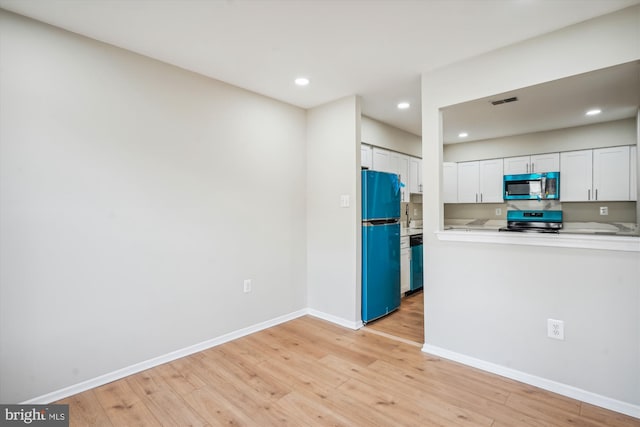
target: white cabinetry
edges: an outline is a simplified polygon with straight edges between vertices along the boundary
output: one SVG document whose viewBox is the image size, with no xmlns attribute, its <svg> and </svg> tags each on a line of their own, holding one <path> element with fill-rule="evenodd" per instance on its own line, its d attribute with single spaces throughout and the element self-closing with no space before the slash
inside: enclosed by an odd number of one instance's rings
<svg viewBox="0 0 640 427">
<path fill-rule="evenodd" d="M 422 173 L 421 169 L 422 163 L 421 159 L 392 151 L 376 147 L 370 147 L 372 159 L 370 169 L 378 171 L 394 173 L 400 176 L 400 180 L 404 185 L 401 190 L 401 202 L 409 202 L 410 197 L 410 193 L 422 193 Z M 365 155 L 364 148 L 361 148 L 362 152 L 362 166 L 365 167 Z"/>
<path fill-rule="evenodd" d="M 629 162 L 630 146 L 615 147 L 598 149 L 593 150 L 593 194 L 596 200 L 618 201 L 629 200 Z"/>
<path fill-rule="evenodd" d="M 393 172 L 392 167 L 391 156 L 391 152 L 387 150 L 381 149 L 373 146 L 372 153 L 372 169 L 377 171 L 388 172 Z"/>
<path fill-rule="evenodd" d="M 492 159 L 482 161 L 464 162 L 458 163 L 458 203 L 503 203 L 502 191 L 503 171 L 503 159 Z"/>
<path fill-rule="evenodd" d="M 592 166 L 593 150 L 582 150 L 580 151 L 562 152 L 560 161 L 561 165 L 560 172 L 560 201 L 587 201 L 591 200 L 592 184 Z"/>
<path fill-rule="evenodd" d="M 400 182 L 405 186 L 401 188 L 401 202 L 409 202 L 409 184 L 408 180 L 409 176 L 409 157 L 403 154 L 392 152 L 390 153 L 391 167 L 391 171 L 399 176 Z"/>
<path fill-rule="evenodd" d="M 560 196 L 560 201 L 613 201 L 630 200 L 630 146 L 615 147 L 567 152 L 561 153 Z"/>
<path fill-rule="evenodd" d="M 453 162 L 443 162 L 443 203 L 458 203 L 458 184 L 457 167 L 457 163 Z"/>
<path fill-rule="evenodd" d="M 527 156 L 504 158 L 504 175 L 531 173 L 556 172 L 560 170 L 560 157 L 559 153 L 549 153 L 545 154 L 542 154 Z"/>
<path fill-rule="evenodd" d="M 422 193 L 422 160 L 418 158 L 413 157 L 409 157 L 409 193 Z"/>
<path fill-rule="evenodd" d="M 629 200 L 633 201 L 637 201 L 638 197 L 637 182 L 637 169 L 638 163 L 637 150 L 637 146 L 631 146 L 630 151 L 630 195 Z"/>
<path fill-rule="evenodd" d="M 474 161 L 470 162 L 461 162 L 457 164 L 458 196 L 458 203 L 474 203 L 478 202 L 479 182 L 478 183 L 479 175 L 479 161 Z"/>
<path fill-rule="evenodd" d="M 373 167 L 373 154 L 372 147 L 368 145 L 362 144 L 361 145 L 361 168 L 372 169 Z"/>
<path fill-rule="evenodd" d="M 401 266 L 401 278 L 400 282 L 401 286 L 401 295 L 403 295 L 410 290 L 410 267 L 411 257 L 410 240 L 410 236 L 401 236 L 400 254 Z"/>
</svg>

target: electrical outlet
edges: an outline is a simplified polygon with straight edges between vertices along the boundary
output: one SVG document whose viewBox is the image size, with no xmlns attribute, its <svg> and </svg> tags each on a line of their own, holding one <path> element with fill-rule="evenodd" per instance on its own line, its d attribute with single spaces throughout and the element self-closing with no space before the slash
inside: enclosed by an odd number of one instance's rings
<svg viewBox="0 0 640 427">
<path fill-rule="evenodd" d="M 553 339 L 564 340 L 564 323 L 562 320 L 548 319 L 547 324 L 547 329 L 548 337 Z"/>
<path fill-rule="evenodd" d="M 244 293 L 246 293 L 251 292 L 252 288 L 252 283 L 251 279 L 245 279 L 244 282 Z"/>
<path fill-rule="evenodd" d="M 502 215 L 502 209 L 500 208 L 496 208 L 495 211 L 495 215 L 498 216 Z"/>
<path fill-rule="evenodd" d="M 607 214 L 608 216 L 608 207 L 604 206 L 606 207 L 602 207 L 598 208 L 600 209 L 600 215 L 606 216 Z"/>
</svg>

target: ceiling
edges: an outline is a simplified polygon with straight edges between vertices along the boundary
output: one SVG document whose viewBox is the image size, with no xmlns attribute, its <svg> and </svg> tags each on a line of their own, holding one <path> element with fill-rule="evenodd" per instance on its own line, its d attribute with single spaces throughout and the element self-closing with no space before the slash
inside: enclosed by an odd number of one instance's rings
<svg viewBox="0 0 640 427">
<path fill-rule="evenodd" d="M 639 3 L 640 0 L 354 0 L 86 0 L 0 0 L 2 8 L 223 81 L 303 108 L 309 108 L 346 96 L 356 94 L 361 96 L 363 114 L 417 135 L 421 135 L 420 73 Z M 309 77 L 311 84 L 305 87 L 298 87 L 292 82 L 299 76 Z M 411 102 L 409 110 L 398 110 L 396 106 L 399 101 Z"/>
<path fill-rule="evenodd" d="M 628 63 L 492 96 L 455 105 L 443 109 L 443 142 L 447 144 L 473 141 L 591 124 L 635 117 L 640 105 L 640 60 Z M 494 101 L 508 99 L 516 97 L 517 101 L 493 105 Z M 592 116 L 586 115 L 587 110 L 601 109 L 601 114 Z M 459 137 L 462 131 L 469 135 L 463 138 Z"/>
</svg>

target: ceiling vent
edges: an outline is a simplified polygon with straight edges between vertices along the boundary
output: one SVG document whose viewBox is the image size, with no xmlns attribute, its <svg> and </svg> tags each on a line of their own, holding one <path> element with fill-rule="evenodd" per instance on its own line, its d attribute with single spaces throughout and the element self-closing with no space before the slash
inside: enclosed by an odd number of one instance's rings
<svg viewBox="0 0 640 427">
<path fill-rule="evenodd" d="M 495 106 L 496 105 L 518 101 L 518 98 L 516 97 L 509 97 L 511 98 L 507 98 L 499 100 L 491 101 L 491 104 Z"/>
</svg>

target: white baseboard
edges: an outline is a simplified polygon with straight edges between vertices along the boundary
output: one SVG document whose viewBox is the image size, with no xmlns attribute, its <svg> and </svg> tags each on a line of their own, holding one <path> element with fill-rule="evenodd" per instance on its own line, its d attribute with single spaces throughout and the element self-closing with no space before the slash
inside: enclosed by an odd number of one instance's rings
<svg viewBox="0 0 640 427">
<path fill-rule="evenodd" d="M 353 330 L 357 330 L 363 327 L 363 324 L 361 320 L 355 322 L 351 321 L 329 314 L 313 309 L 307 309 L 307 314 L 333 323 Z"/>
<path fill-rule="evenodd" d="M 181 349 L 99 376 L 29 400 L 22 402 L 24 404 L 48 404 L 117 380 L 160 365 L 219 345 L 291 320 L 309 314 L 307 309 L 303 309 L 262 322 L 206 341 Z"/>
<path fill-rule="evenodd" d="M 550 380 L 489 362 L 471 357 L 432 345 L 424 344 L 421 351 L 457 362 L 492 373 L 512 379 L 549 391 L 607 409 L 637 418 L 640 418 L 640 406 L 621 401 L 584 390 L 568 385 Z"/>
</svg>

